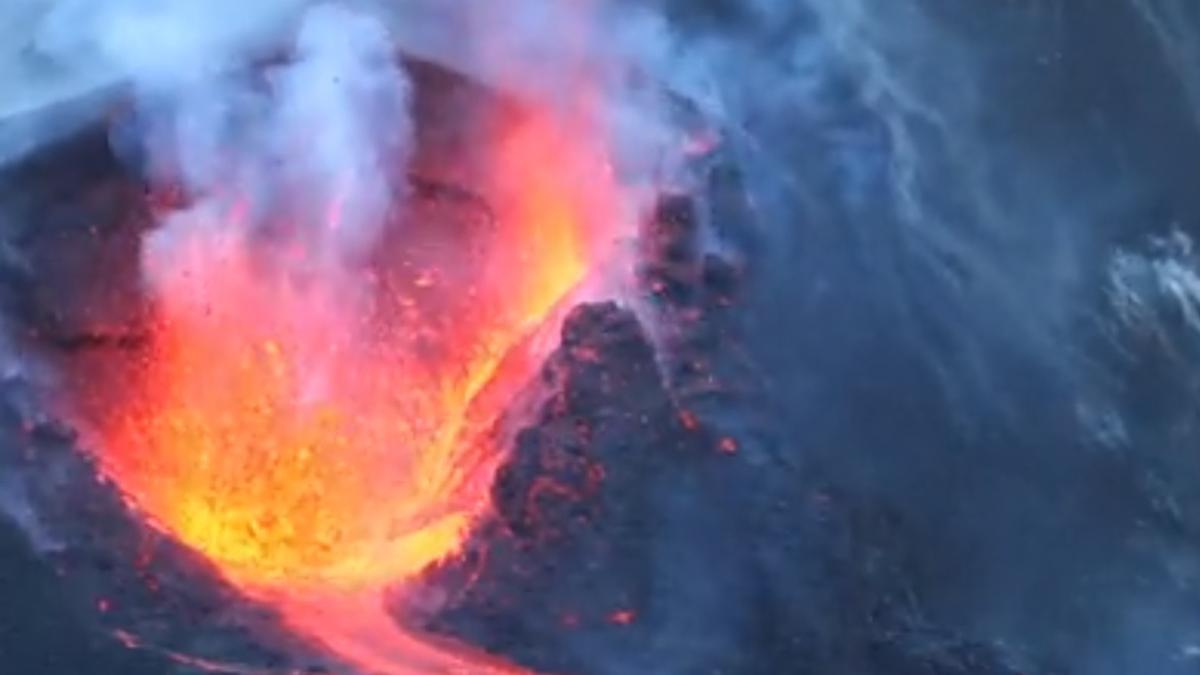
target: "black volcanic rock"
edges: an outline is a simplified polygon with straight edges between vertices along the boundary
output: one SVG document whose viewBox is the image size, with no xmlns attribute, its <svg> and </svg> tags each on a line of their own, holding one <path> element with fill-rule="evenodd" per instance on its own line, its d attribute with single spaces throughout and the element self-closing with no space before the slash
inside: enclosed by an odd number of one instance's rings
<svg viewBox="0 0 1200 675">
<path fill-rule="evenodd" d="M 904 562 L 904 527 L 881 504 L 853 503 L 784 459 L 761 408 L 761 385 L 737 348 L 738 319 L 733 304 L 741 273 L 723 258 L 701 251 L 693 200 L 672 195 L 647 226 L 648 246 L 642 276 L 653 331 L 644 330 L 635 311 L 612 302 L 577 306 L 564 321 L 560 346 L 547 361 L 541 380 L 543 403 L 519 433 L 492 490 L 496 516 L 478 532 L 465 558 L 437 571 L 430 585 L 451 590 L 448 599 L 423 615 L 428 630 L 466 640 L 540 671 L 559 673 L 810 673 L 824 675 L 1019 675 L 1006 650 L 925 625 Z"/>
</svg>

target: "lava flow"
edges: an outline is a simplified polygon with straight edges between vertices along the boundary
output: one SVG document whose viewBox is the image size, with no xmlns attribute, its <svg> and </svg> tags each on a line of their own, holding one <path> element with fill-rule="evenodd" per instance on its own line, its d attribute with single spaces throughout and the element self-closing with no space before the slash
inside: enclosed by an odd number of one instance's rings
<svg viewBox="0 0 1200 675">
<path fill-rule="evenodd" d="M 170 215 L 144 244 L 143 263 L 151 315 L 147 349 L 134 366 L 89 401 L 98 463 L 137 513 L 204 556 L 247 595 L 276 605 L 287 622 L 368 672 L 455 672 L 469 658 L 472 672 L 488 672 L 493 667 L 400 631 L 385 612 L 382 594 L 457 551 L 484 510 L 499 452 L 488 430 L 539 362 L 532 336 L 549 329 L 600 253 L 597 234 L 615 223 L 614 193 L 604 156 L 555 115 L 527 115 L 495 136 L 486 150 L 489 215 L 466 224 L 424 223 L 419 207 L 389 219 L 386 249 L 356 264 L 329 263 L 325 240 L 343 226 L 338 200 L 323 205 L 319 226 L 307 234 L 275 214 L 267 218 L 271 235 L 251 224 L 265 208 L 238 191 Z"/>
</svg>

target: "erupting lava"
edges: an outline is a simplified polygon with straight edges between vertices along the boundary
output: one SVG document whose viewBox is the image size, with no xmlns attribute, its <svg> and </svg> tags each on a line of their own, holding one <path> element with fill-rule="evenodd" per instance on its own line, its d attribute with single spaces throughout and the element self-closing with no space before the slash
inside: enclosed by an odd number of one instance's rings
<svg viewBox="0 0 1200 675">
<path fill-rule="evenodd" d="M 264 236 L 247 223 L 257 207 L 240 193 L 170 216 L 191 221 L 167 225 L 147 239 L 143 259 L 153 316 L 146 351 L 110 390 L 91 398 L 99 465 L 145 518 L 211 560 L 227 578 L 251 595 L 277 604 L 288 621 L 372 672 L 424 672 L 442 661 L 436 650 L 397 631 L 385 645 L 376 634 L 388 629 L 380 593 L 456 552 L 485 506 L 498 454 L 486 431 L 537 364 L 532 335 L 553 325 L 557 310 L 584 279 L 598 254 L 597 233 L 615 224 L 614 192 L 604 156 L 556 116 L 534 114 L 510 125 L 486 148 L 491 216 L 469 226 L 430 225 L 412 208 L 388 222 L 395 237 L 372 261 L 330 265 L 321 239 L 340 226 L 337 202 L 326 206 L 318 232 Z"/>
<path fill-rule="evenodd" d="M 485 387 L 511 393 L 524 373 L 499 373 L 502 362 L 586 274 L 585 216 L 549 167 L 561 140 L 547 124 L 525 127 L 509 138 L 498 156 L 508 165 L 499 175 L 519 175 L 525 189 L 494 222 L 495 232 L 428 232 L 418 224 L 399 223 L 430 241 L 408 241 L 402 268 L 365 272 L 362 286 L 324 274 L 305 279 L 286 261 L 259 259 L 239 224 L 245 208 L 235 204 L 223 227 L 193 227 L 148 255 L 150 278 L 155 279 L 157 319 L 137 395 L 106 425 L 103 465 L 142 509 L 164 527 L 217 562 L 232 580 L 252 585 L 307 584 L 354 586 L 405 577 L 454 552 L 486 494 L 492 454 L 480 432 L 501 411 L 480 406 Z"/>
</svg>

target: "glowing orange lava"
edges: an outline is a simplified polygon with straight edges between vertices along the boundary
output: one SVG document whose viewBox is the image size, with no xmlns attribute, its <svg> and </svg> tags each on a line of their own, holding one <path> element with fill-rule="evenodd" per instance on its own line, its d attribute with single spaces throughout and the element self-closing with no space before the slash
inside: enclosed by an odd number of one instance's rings
<svg viewBox="0 0 1200 675">
<path fill-rule="evenodd" d="M 147 519 L 212 561 L 225 577 L 255 597 L 276 603 L 290 622 L 370 672 L 424 672 L 443 662 L 427 644 L 396 631 L 386 645 L 377 632 L 390 629 L 379 592 L 454 554 L 485 507 L 498 453 L 486 432 L 538 362 L 529 338 L 552 324 L 560 306 L 585 277 L 618 219 L 605 157 L 552 115 L 526 115 L 494 139 L 485 189 L 495 218 L 471 231 L 429 227 L 400 218 L 395 245 L 380 264 L 326 268 L 304 237 L 280 248 L 257 241 L 244 221 L 252 207 L 240 195 L 215 208 L 188 211 L 186 227 L 167 225 L 145 244 L 144 263 L 153 316 L 148 349 L 117 387 L 128 392 L 99 405 L 97 452 L 102 469 Z M 336 207 L 325 226 L 336 227 Z"/>
<path fill-rule="evenodd" d="M 424 302 L 366 272 L 363 279 L 300 278 L 288 268 L 261 261 L 240 227 L 194 227 L 149 250 L 147 265 L 155 286 L 157 318 L 137 394 L 106 424 L 103 465 L 142 510 L 165 528 L 215 561 L 232 580 L 254 586 L 312 584 L 350 587 L 409 576 L 455 551 L 485 498 L 492 454 L 474 421 L 492 421 L 500 411 L 475 409 L 485 386 L 512 392 L 526 372 L 494 378 L 505 358 L 583 278 L 588 268 L 587 227 L 595 213 L 578 210 L 589 202 L 561 170 L 565 138 L 544 120 L 526 123 L 499 143 L 500 181 L 515 176 L 483 258 L 441 259 L 410 281 L 413 292 L 433 287 L 455 272 L 463 286 L 437 290 Z M 224 218 L 239 219 L 236 207 Z"/>
</svg>

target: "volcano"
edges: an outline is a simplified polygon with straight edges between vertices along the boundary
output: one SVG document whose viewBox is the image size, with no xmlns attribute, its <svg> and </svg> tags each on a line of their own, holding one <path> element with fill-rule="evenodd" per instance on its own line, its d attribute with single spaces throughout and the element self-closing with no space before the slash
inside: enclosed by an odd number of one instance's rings
<svg viewBox="0 0 1200 675">
<path fill-rule="evenodd" d="M 0 674 L 31 675 L 543 673 L 569 675 L 1191 675 L 1200 655 L 1196 398 L 1200 324 L 1195 71 L 1200 22 L 1179 0 L 984 3 L 902 2 L 356 2 L 289 0 L 142 3 L 21 0 L 0 13 L 39 23 L 24 48 L 1 58 L 0 120 Z"/>
<path fill-rule="evenodd" d="M 606 168 L 563 127 L 445 68 L 410 58 L 421 144 L 406 182 L 405 212 L 392 214 L 377 249 L 355 261 L 359 295 L 334 295 L 287 265 L 306 258 L 305 240 L 277 221 L 269 249 L 242 247 L 251 205 L 235 192 L 224 211 L 204 212 L 225 225 L 173 240 L 162 296 L 151 296 L 137 268 L 164 214 L 187 209 L 187 196 L 167 185 L 148 185 L 111 151 L 113 132 L 132 122 L 123 111 L 17 166 L 7 182 L 28 191 L 26 255 L 39 263 L 35 274 L 12 278 L 8 305 L 22 323 L 26 346 L 61 374 L 60 418 L 24 419 L 23 454 L 8 460 L 29 479 L 39 515 L 68 547 L 51 557 L 119 644 L 173 668 L 225 672 L 648 672 L 656 663 L 744 672 L 811 652 L 812 644 L 768 637 L 807 631 L 812 611 L 831 612 L 847 590 L 894 583 L 842 572 L 846 584 L 804 608 L 762 597 L 762 607 L 728 608 L 704 579 L 765 585 L 831 564 L 832 536 L 857 518 L 815 485 L 799 510 L 787 509 L 797 469 L 778 455 L 762 376 L 738 349 L 740 297 L 750 279 L 734 247 L 717 253 L 705 244 L 713 214 L 735 231 L 754 219 L 736 168 L 712 146 L 694 159 L 708 186 L 700 193 L 663 191 L 630 231 L 622 231 Z M 845 668 L 860 668 L 863 653 L 880 663 L 918 666 L 931 659 L 881 641 L 873 652 L 855 641 L 877 639 L 848 626 Z M 986 646 L 951 640 L 961 672 L 1017 673 Z M 782 557 L 724 546 L 748 532 L 758 541 L 807 541 Z M 725 637 L 699 649 L 690 636 L 707 625 Z M 729 480 L 764 488 L 751 498 L 722 491 Z M 773 645 L 766 651 L 746 648 L 741 625 Z M 873 593 L 855 594 L 863 617 L 877 610 Z M 336 229 L 337 211 L 324 211 L 322 226 Z M 572 183 L 572 161 L 589 180 Z"/>
</svg>

